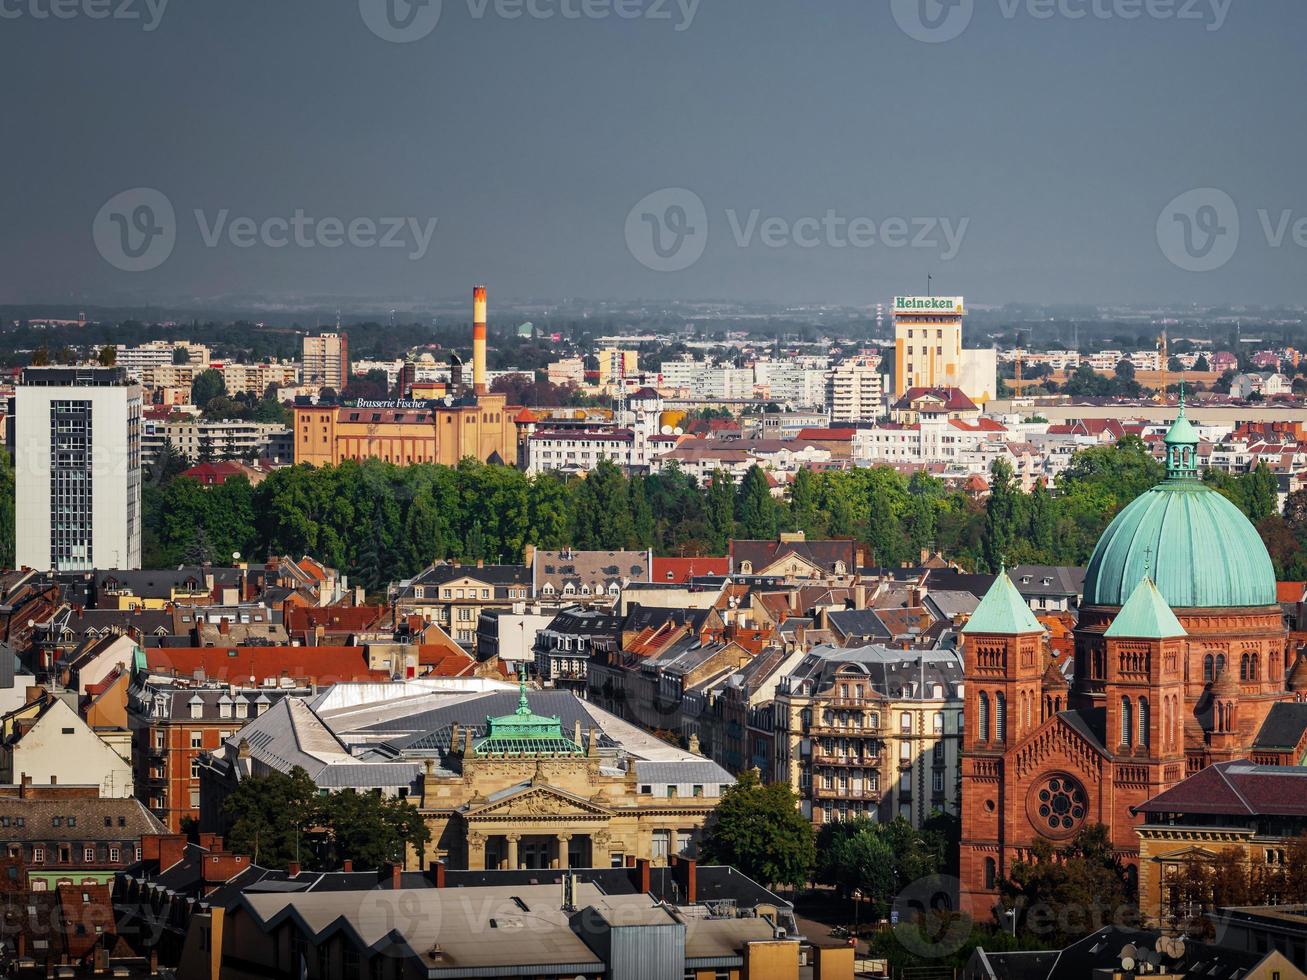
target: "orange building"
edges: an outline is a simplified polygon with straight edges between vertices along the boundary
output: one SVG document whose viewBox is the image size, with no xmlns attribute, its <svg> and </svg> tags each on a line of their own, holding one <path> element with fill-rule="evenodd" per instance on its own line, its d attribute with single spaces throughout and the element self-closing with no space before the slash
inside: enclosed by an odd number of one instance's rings
<svg viewBox="0 0 1307 980">
<path fill-rule="evenodd" d="M 295 411 L 295 464 L 334 465 L 348 459 L 360 460 L 374 458 L 401 465 L 435 463 L 453 466 L 468 456 L 479 461 L 517 465 L 520 428 L 516 421 L 521 407 L 507 405 L 507 395 L 491 393 L 441 401 L 360 402 L 357 406 L 296 406 Z"/>
</svg>

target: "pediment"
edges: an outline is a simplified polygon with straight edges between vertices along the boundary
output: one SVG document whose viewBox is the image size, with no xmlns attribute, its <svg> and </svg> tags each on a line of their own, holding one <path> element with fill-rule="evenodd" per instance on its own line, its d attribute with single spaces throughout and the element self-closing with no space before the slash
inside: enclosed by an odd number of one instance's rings
<svg viewBox="0 0 1307 980">
<path fill-rule="evenodd" d="M 575 817 L 612 817 L 612 809 L 546 784 L 523 786 L 510 793 L 493 800 L 468 804 L 464 814 L 467 819 L 504 817 L 528 818 Z"/>
<path fill-rule="evenodd" d="M 1015 751 L 1015 771 L 1019 777 L 1023 777 L 1045 765 L 1053 757 L 1063 766 L 1069 765 L 1085 774 L 1095 783 L 1101 779 L 1103 761 L 1106 757 L 1101 747 L 1065 718 L 1065 712 L 1051 717 L 1033 731 Z"/>
</svg>

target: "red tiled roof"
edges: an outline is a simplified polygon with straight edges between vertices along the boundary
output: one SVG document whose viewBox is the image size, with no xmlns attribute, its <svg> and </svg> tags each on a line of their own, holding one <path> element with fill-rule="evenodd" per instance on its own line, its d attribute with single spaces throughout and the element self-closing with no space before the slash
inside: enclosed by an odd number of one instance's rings
<svg viewBox="0 0 1307 980">
<path fill-rule="evenodd" d="M 1258 815 L 1307 816 L 1307 768 L 1261 767 L 1242 760 L 1215 764 L 1189 777 L 1134 809 L 1146 813 L 1184 813 L 1208 815 Z"/>
<path fill-rule="evenodd" d="M 361 631 L 373 627 L 387 615 L 388 609 L 384 606 L 344 606 L 335 605 L 322 607 L 293 607 L 285 612 L 287 632 L 296 633 L 315 630 L 319 625 L 329 632 L 342 632 Z"/>
<path fill-rule="evenodd" d="M 728 575 L 730 562 L 728 557 L 701 557 L 688 558 L 674 557 L 661 558 L 656 556 L 652 560 L 652 581 L 686 584 L 695 576 L 718 575 Z"/>
<path fill-rule="evenodd" d="M 942 403 L 942 408 L 951 411 L 978 411 L 978 407 L 960 388 L 952 387 L 912 387 L 907 390 L 895 405 L 895 409 L 905 409 L 910 408 L 913 402 L 927 396 L 939 399 Z"/>
<path fill-rule="evenodd" d="M 443 645 L 419 645 L 418 663 L 430 668 L 423 676 L 459 677 L 471 675 L 476 667 L 477 661 L 461 650 L 456 652 Z"/>
<path fill-rule="evenodd" d="M 193 676 L 197 670 L 203 670 L 207 679 L 233 683 L 249 683 L 262 684 L 265 679 L 285 677 L 318 685 L 340 682 L 389 680 L 389 672 L 369 670 L 363 647 L 341 646 L 246 646 L 230 648 L 153 648 L 145 650 L 148 670 L 182 676 Z"/>
</svg>

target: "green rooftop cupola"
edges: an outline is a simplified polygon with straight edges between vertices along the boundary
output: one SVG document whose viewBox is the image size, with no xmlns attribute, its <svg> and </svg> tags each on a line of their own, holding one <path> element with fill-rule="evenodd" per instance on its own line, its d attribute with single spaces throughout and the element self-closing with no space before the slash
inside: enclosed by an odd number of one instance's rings
<svg viewBox="0 0 1307 980">
<path fill-rule="evenodd" d="M 473 754 L 478 757 L 570 756 L 585 755 L 582 746 L 562 732 L 561 717 L 536 715 L 529 706 L 524 666 L 519 677 L 519 704 L 514 714 L 487 718 L 487 735 L 474 743 Z"/>
<path fill-rule="evenodd" d="M 1197 450 L 1199 439 L 1197 432 L 1187 418 L 1186 411 L 1184 386 L 1182 381 L 1180 392 L 1179 415 L 1164 438 L 1166 450 L 1166 472 L 1168 480 L 1199 480 Z"/>
</svg>

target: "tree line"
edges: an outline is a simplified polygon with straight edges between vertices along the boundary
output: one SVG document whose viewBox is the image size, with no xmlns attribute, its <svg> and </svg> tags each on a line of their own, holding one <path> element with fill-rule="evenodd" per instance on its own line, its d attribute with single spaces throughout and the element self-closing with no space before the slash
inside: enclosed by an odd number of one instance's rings
<svg viewBox="0 0 1307 980">
<path fill-rule="evenodd" d="M 662 556 L 722 555 L 732 538 L 770 539 L 782 531 L 803 531 L 809 538 L 852 538 L 867 544 L 867 561 L 884 567 L 916 562 L 923 551 L 938 551 L 968 569 L 994 572 L 1003 562 L 1084 565 L 1108 523 L 1122 507 L 1162 479 L 1162 468 L 1140 440 L 1131 436 L 1114 445 L 1079 452 L 1052 490 L 1040 483 L 1029 494 L 1020 488 L 1006 460 L 994 463 L 989 498 L 980 500 L 920 470 L 908 477 L 889 466 L 822 472 L 799 470 L 783 496 L 776 496 L 768 473 L 754 465 L 737 487 L 722 471 L 703 484 L 673 465 L 656 474 L 628 476 L 606 460 L 585 477 L 525 474 L 513 468 L 466 460 L 454 468 L 431 464 L 399 466 L 374 459 L 318 468 L 302 465 L 276 470 L 255 487 L 239 476 L 212 488 L 178 476 L 178 462 L 159 461 L 144 491 L 144 560 L 148 568 L 229 559 L 234 551 L 256 561 L 273 554 L 311 554 L 375 591 L 440 559 L 513 563 L 521 561 L 525 546 L 610 550 L 650 548 Z M 1280 572 L 1307 576 L 1307 494 L 1294 495 L 1286 518 L 1276 512 L 1276 477 L 1261 467 L 1237 477 L 1211 472 L 1206 479 L 1257 523 Z"/>
</svg>

